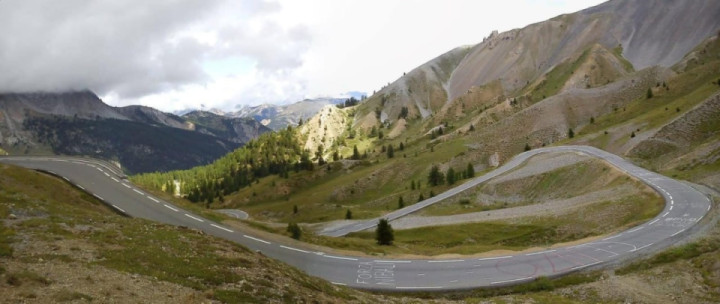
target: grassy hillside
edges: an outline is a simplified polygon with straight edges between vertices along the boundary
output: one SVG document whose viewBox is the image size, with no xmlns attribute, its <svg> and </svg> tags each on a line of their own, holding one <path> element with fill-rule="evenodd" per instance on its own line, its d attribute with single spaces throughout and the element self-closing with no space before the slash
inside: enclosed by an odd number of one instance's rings
<svg viewBox="0 0 720 304">
<path fill-rule="evenodd" d="M 331 285 L 325 281 L 307 276 L 293 268 L 250 251 L 243 247 L 193 230 L 159 224 L 140 219 L 131 219 L 118 216 L 91 196 L 77 190 L 61 180 L 38 173 L 6 165 L 0 165 L 0 240 L 0 293 L 6 301 L 43 303 L 73 301 L 115 302 L 190 303 L 216 301 L 229 303 L 326 302 L 391 302 L 395 301 Z"/>
</svg>

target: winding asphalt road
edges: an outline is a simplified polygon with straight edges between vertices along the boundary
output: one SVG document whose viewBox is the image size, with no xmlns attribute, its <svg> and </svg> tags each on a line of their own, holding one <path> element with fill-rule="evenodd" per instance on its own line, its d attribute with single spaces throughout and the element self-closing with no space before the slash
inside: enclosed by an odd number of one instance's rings
<svg viewBox="0 0 720 304">
<path fill-rule="evenodd" d="M 563 146 L 533 150 L 520 154 L 498 169 L 468 182 L 433 198 L 386 215 L 391 220 L 418 210 L 503 173 L 521 164 L 531 156 L 547 152 L 577 152 L 604 159 L 624 172 L 641 180 L 657 191 L 667 201 L 664 210 L 655 218 L 626 231 L 600 239 L 574 246 L 550 248 L 535 252 L 482 258 L 385 260 L 362 257 L 334 255 L 313 251 L 301 245 L 293 245 L 267 240 L 249 231 L 242 231 L 219 224 L 152 196 L 123 179 L 122 172 L 105 163 L 65 157 L 2 157 L 0 161 L 29 168 L 43 170 L 61 177 L 80 188 L 92 194 L 122 214 L 198 229 L 210 234 L 233 241 L 294 266 L 312 275 L 326 279 L 332 283 L 362 289 L 408 291 L 452 290 L 517 284 L 531 281 L 539 277 L 554 277 L 589 268 L 597 268 L 617 261 L 636 257 L 645 251 L 666 248 L 690 233 L 691 228 L 701 220 L 712 207 L 709 198 L 685 184 L 634 165 L 620 157 L 592 147 L 582 146 Z M 372 228 L 376 221 L 372 220 L 336 231 L 334 235 Z"/>
</svg>

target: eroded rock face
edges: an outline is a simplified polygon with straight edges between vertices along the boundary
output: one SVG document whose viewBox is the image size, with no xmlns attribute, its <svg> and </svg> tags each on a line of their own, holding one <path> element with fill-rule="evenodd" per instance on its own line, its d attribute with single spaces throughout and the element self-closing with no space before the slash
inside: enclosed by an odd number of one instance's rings
<svg viewBox="0 0 720 304">
<path fill-rule="evenodd" d="M 500 163 L 500 156 L 498 152 L 494 152 L 488 159 L 488 165 L 492 167 L 498 167 Z"/>
</svg>

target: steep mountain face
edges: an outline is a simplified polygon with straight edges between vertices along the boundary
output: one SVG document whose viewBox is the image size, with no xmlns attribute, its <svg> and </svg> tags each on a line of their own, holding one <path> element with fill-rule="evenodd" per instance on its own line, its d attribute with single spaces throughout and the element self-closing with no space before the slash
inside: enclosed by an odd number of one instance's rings
<svg viewBox="0 0 720 304">
<path fill-rule="evenodd" d="M 622 47 L 622 55 L 638 70 L 657 65 L 667 67 L 673 65 L 696 46 L 718 30 L 720 11 L 720 3 L 716 1 L 637 1 L 615 0 L 572 14 L 559 16 L 550 20 L 500 34 L 494 32 L 467 55 L 453 73 L 448 86 L 450 100 L 459 97 L 472 87 L 486 84 L 500 79 L 506 92 L 510 92 L 520 89 L 564 60 L 597 44 L 607 49 Z"/>
<path fill-rule="evenodd" d="M 73 155 L 89 155 L 117 161 L 133 173 L 187 168 L 208 163 L 229 152 L 270 129 L 250 119 L 226 118 L 205 112 L 196 112 L 193 117 L 210 116 L 214 118 L 193 119 L 165 113 L 149 107 L 133 106 L 116 108 L 106 105 L 91 91 L 63 93 L 0 94 L 0 147 L 13 154 L 42 154 L 53 153 Z"/>
<path fill-rule="evenodd" d="M 246 106 L 235 112 L 231 113 L 226 113 L 226 116 L 235 117 L 242 117 L 253 118 L 269 128 L 275 130 L 283 129 L 289 125 L 297 125 L 301 119 L 306 120 L 318 113 L 322 108 L 328 105 L 333 105 L 341 103 L 345 100 L 341 98 L 320 98 L 316 99 L 307 99 L 287 105 L 274 105 L 268 104 L 252 107 Z"/>
<path fill-rule="evenodd" d="M 571 88 L 584 88 L 605 85 L 630 73 L 654 66 L 670 67 L 679 61 L 697 45 L 717 32 L 720 26 L 720 1 L 640 1 L 614 0 L 576 13 L 558 16 L 552 19 L 503 33 L 493 32 L 480 43 L 474 46 L 455 49 L 432 60 L 404 75 L 375 94 L 359 109 L 355 121 L 355 126 L 366 129 L 381 123 L 393 124 L 404 106 L 409 109 L 409 118 L 426 118 L 450 107 L 461 97 L 470 98 L 482 89 L 484 96 L 482 102 L 497 101 L 524 96 L 550 81 L 546 77 L 560 66 L 578 73 L 551 84 L 557 87 L 532 97 L 534 102 Z M 574 61 L 587 65 L 579 70 Z M 379 110 L 382 114 L 376 119 L 374 113 Z"/>
<path fill-rule="evenodd" d="M 249 118 L 239 118 L 227 117 L 208 112 L 198 111 L 194 111 L 183 115 L 185 123 L 189 129 L 205 134 L 211 135 L 219 138 L 223 138 L 236 143 L 245 143 L 263 133 L 272 131 L 255 119 Z"/>
</svg>

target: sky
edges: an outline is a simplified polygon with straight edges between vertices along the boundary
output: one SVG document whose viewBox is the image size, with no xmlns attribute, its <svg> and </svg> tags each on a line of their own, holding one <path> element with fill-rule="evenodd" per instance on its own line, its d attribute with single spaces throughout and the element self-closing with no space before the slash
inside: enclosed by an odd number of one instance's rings
<svg viewBox="0 0 720 304">
<path fill-rule="evenodd" d="M 192 109 L 213 108 L 231 111 L 244 105 L 281 104 L 316 97 L 345 97 L 351 92 L 371 93 L 416 67 L 456 47 L 479 43 L 494 30 L 502 32 L 596 5 L 604 1 L 594 0 L 514 0 L 492 1 L 468 0 L 217 0 L 0 0 L 0 92 L 58 92 L 90 89 L 112 106 L 139 104 L 170 112 Z"/>
</svg>

